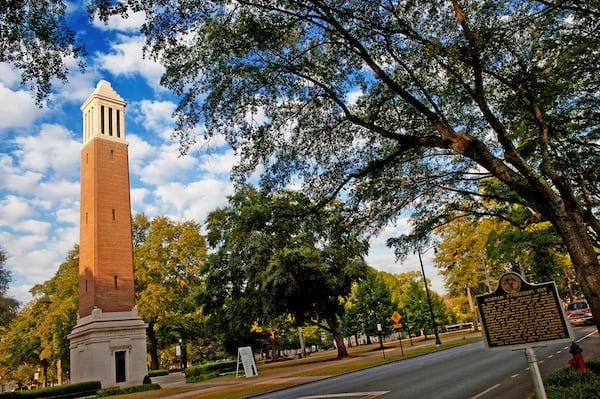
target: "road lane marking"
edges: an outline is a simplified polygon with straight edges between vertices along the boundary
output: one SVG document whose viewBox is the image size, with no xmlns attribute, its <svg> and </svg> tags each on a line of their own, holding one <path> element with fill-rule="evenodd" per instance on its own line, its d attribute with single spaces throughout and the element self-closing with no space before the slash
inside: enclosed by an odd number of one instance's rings
<svg viewBox="0 0 600 399">
<path fill-rule="evenodd" d="M 592 335 L 598 332 L 596 331 L 594 331 L 577 340 L 576 343 L 578 343 L 582 341 Z"/>
<path fill-rule="evenodd" d="M 511 378 L 515 378 L 515 377 L 519 376 L 519 373 L 512 375 Z"/>
<path fill-rule="evenodd" d="M 354 397 L 363 398 L 367 398 L 371 399 L 385 394 L 390 391 L 376 391 L 374 392 L 353 392 L 349 393 L 329 394 L 323 394 L 319 395 L 298 397 L 297 399 L 318 399 L 339 398 L 350 398 Z"/>
<path fill-rule="evenodd" d="M 471 399 L 475 399 L 479 398 L 488 393 L 494 389 L 500 386 L 500 384 L 497 384 L 487 389 L 472 397 Z"/>
<path fill-rule="evenodd" d="M 544 362 L 544 360 L 540 360 L 538 363 L 540 364 Z"/>
<path fill-rule="evenodd" d="M 559 354 L 562 352 L 560 351 L 555 352 L 558 354 Z"/>
<path fill-rule="evenodd" d="M 526 370 L 526 371 L 530 369 L 528 366 L 525 370 Z"/>
<path fill-rule="evenodd" d="M 552 358 L 553 356 L 554 355 L 549 355 L 548 358 Z"/>
</svg>

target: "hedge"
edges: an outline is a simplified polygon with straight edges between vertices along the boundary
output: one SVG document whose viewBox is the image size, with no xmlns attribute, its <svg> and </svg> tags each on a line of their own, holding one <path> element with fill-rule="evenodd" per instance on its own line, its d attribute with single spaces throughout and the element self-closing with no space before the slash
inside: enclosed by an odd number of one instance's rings
<svg viewBox="0 0 600 399">
<path fill-rule="evenodd" d="M 586 361 L 586 365 L 589 371 L 585 373 L 579 372 L 573 368 L 566 368 L 558 371 L 547 376 L 544 381 L 548 399 L 600 399 L 600 361 Z M 537 395 L 533 395 L 533 399 L 537 398 Z"/>
<path fill-rule="evenodd" d="M 101 388 L 101 383 L 98 381 L 91 381 L 85 382 L 57 386 L 30 390 L 17 391 L 4 393 L 0 393 L 0 398 L 3 399 L 39 398 L 58 399 L 69 399 L 95 395 L 94 394 Z"/>
<path fill-rule="evenodd" d="M 204 381 L 210 379 L 215 378 L 219 376 L 219 373 L 215 372 L 211 372 L 203 374 L 194 376 L 187 377 L 186 375 L 186 383 L 195 383 Z"/>
<path fill-rule="evenodd" d="M 154 377 L 168 375 L 169 373 L 169 371 L 165 369 L 161 369 L 157 370 L 151 370 L 147 373 L 150 377 Z"/>
<path fill-rule="evenodd" d="M 105 389 L 101 390 L 97 392 L 97 397 L 103 397 L 133 393 L 161 389 L 160 385 L 156 384 L 144 384 L 140 385 L 126 387 L 117 387 Z"/>
<path fill-rule="evenodd" d="M 235 370 L 237 362 L 234 360 L 228 360 L 230 361 L 214 362 L 206 363 L 190 367 L 185 369 L 184 373 L 186 377 L 186 382 L 197 382 L 202 381 L 206 379 L 215 377 L 219 374 Z"/>
</svg>

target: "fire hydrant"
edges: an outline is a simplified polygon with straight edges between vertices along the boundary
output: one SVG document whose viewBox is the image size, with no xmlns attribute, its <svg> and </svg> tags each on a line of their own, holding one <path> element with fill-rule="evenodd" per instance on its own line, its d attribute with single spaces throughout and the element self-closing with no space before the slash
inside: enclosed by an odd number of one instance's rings
<svg viewBox="0 0 600 399">
<path fill-rule="evenodd" d="M 580 372 L 587 372 L 584 360 L 582 356 L 582 349 L 576 342 L 572 342 L 572 343 L 568 352 L 572 354 L 572 358 L 569 360 L 569 364 Z"/>
</svg>

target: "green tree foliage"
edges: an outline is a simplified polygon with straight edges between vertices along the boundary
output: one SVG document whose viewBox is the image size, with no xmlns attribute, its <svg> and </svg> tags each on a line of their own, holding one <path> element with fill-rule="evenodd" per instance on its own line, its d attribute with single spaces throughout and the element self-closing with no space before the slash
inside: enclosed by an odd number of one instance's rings
<svg viewBox="0 0 600 399">
<path fill-rule="evenodd" d="M 278 316 L 291 314 L 298 325 L 323 320 L 327 324 L 320 326 L 333 334 L 337 344 L 339 357 L 347 354 L 341 335 L 338 318 L 344 313 L 341 298 L 348 295 L 353 282 L 364 275 L 366 268 L 361 257 L 367 250 L 367 244 L 359 239 L 349 230 L 337 204 L 331 204 L 317 212 L 309 212 L 314 204 L 306 197 L 297 193 L 263 194 L 249 187 L 244 187 L 230 197 L 228 206 L 209 213 L 207 241 L 214 252 L 208 257 L 205 292 L 199 298 L 206 313 L 211 315 L 211 323 L 216 326 L 229 350 L 234 351 L 237 346 L 246 345 L 253 339 L 250 326 L 256 322 L 260 325 L 266 325 Z"/>
<path fill-rule="evenodd" d="M 75 41 L 75 32 L 66 24 L 65 17 L 66 6 L 64 0 L 25 0 L 17 1 L 10 0 L 0 2 L 0 62 L 6 62 L 17 68 L 21 72 L 22 84 L 29 84 L 36 94 L 37 102 L 41 101 L 50 94 L 52 80 L 56 78 L 67 81 L 68 68 L 65 64 L 66 59 L 84 55 L 84 48 Z M 83 63 L 79 66 L 83 71 Z"/>
<path fill-rule="evenodd" d="M 32 288 L 33 299 L 10 325 L 0 342 L 0 364 L 6 375 L 15 372 L 15 377 L 19 376 L 19 370 L 27 365 L 42 368 L 43 372 L 42 377 L 46 380 L 52 377 L 56 377 L 58 373 L 68 370 L 69 362 L 69 345 L 67 336 L 75 325 L 78 305 L 78 277 L 79 249 L 76 245 L 67 255 L 66 259 L 59 267 L 55 275 L 49 280 Z"/>
<path fill-rule="evenodd" d="M 310 195 L 326 201 L 345 191 L 358 220 L 370 225 L 382 225 L 400 216 L 403 209 L 412 209 L 416 224 L 414 234 L 391 241 L 400 256 L 443 221 L 464 213 L 487 214 L 486 197 L 503 204 L 522 203 L 553 224 L 572 259 L 578 279 L 600 325 L 600 264 L 594 249 L 600 238 L 600 223 L 597 213 L 600 197 L 599 105 L 597 64 L 600 51 L 600 2 L 514 0 L 507 2 L 460 0 L 445 2 L 437 0 L 385 2 L 315 0 L 306 2 L 259 0 L 255 1 L 173 2 L 123 0 L 111 9 L 107 0 L 95 0 L 90 7 L 104 17 L 129 10 L 144 11 L 149 19 L 144 29 L 150 53 L 167 68 L 161 82 L 182 97 L 176 112 L 183 149 L 190 148 L 196 124 L 205 124 L 209 135 L 223 134 L 241 156 L 235 174 L 240 180 L 261 168 L 263 187 L 280 188 L 298 180 Z M 498 182 L 503 189 L 492 193 L 480 190 L 481 179 Z"/>
<path fill-rule="evenodd" d="M 430 311 L 425 290 L 416 283 L 412 283 L 407 291 L 403 295 L 404 306 L 402 308 L 406 317 L 403 322 L 413 331 L 422 330 L 427 338 L 427 332 L 432 332 L 433 328 Z M 445 304 L 442 298 L 435 292 L 430 290 L 431 301 L 435 319 L 439 332 L 440 327 L 453 321 L 453 316 L 450 310 Z"/>
<path fill-rule="evenodd" d="M 344 316 L 344 330 L 348 336 L 361 332 L 369 336 L 377 336 L 379 333 L 377 329 L 377 323 L 381 324 L 384 335 L 388 335 L 393 332 L 390 317 L 397 308 L 397 304 L 392 299 L 391 291 L 377 271 L 370 269 L 365 279 L 359 282 L 355 291 L 349 299 L 350 304 L 346 309 Z"/>
<path fill-rule="evenodd" d="M 201 285 L 200 275 L 204 266 L 206 254 L 206 244 L 198 223 L 192 221 L 176 222 L 164 216 L 158 216 L 151 220 L 142 214 L 137 214 L 133 221 L 134 259 L 134 272 L 136 296 L 136 303 L 141 316 L 148 324 L 148 348 L 151 360 L 151 369 L 159 369 L 158 350 L 162 347 L 176 343 L 180 339 L 187 340 L 197 338 L 203 331 L 203 317 L 194 300 L 194 295 Z"/>
<path fill-rule="evenodd" d="M 6 250 L 0 246 L 0 337 L 3 330 L 15 316 L 19 305 L 16 300 L 7 296 L 7 292 L 11 279 L 10 271 L 5 268 L 6 261 L 8 256 Z"/>
</svg>

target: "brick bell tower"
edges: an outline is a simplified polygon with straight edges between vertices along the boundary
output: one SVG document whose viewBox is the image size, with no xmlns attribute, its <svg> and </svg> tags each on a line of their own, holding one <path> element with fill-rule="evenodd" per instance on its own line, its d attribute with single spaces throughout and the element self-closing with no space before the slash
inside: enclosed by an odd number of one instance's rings
<svg viewBox="0 0 600 399">
<path fill-rule="evenodd" d="M 103 387 L 140 384 L 147 373 L 146 354 L 146 324 L 138 315 L 135 305 L 128 154 L 128 144 L 125 138 L 124 121 L 125 101 L 114 91 L 109 82 L 102 80 L 81 107 L 83 114 L 83 145 L 81 149 L 81 167 L 79 289 L 79 308 L 77 324 L 69 336 L 71 382 L 100 381 Z"/>
</svg>

